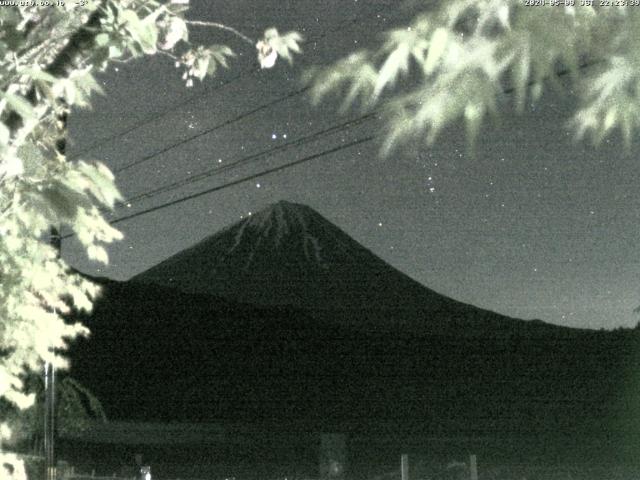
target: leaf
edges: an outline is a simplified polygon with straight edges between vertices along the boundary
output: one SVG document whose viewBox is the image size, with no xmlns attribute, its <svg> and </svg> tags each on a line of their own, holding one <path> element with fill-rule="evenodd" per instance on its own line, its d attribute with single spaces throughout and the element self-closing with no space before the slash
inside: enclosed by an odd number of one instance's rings
<svg viewBox="0 0 640 480">
<path fill-rule="evenodd" d="M 259 53 L 264 54 L 261 50 L 261 44 L 271 48 L 279 56 L 285 59 L 291 64 L 293 59 L 293 53 L 300 53 L 301 49 L 300 44 L 303 40 L 303 36 L 299 33 L 295 31 L 291 31 L 281 36 L 275 28 L 266 29 L 263 40 L 257 44 L 257 46 Z"/>
<path fill-rule="evenodd" d="M 447 29 L 441 27 L 441 28 L 436 29 L 431 38 L 424 68 L 425 73 L 430 74 L 434 71 L 436 66 L 446 49 L 449 35 Z"/>
<path fill-rule="evenodd" d="M 603 133 L 605 133 L 609 131 L 615 124 L 617 119 L 617 112 L 615 107 L 611 107 L 608 111 L 604 119 L 603 126 Z"/>
<path fill-rule="evenodd" d="M 22 159 L 24 169 L 27 175 L 33 177 L 42 177 L 46 175 L 46 158 L 42 151 L 42 149 L 37 147 L 32 141 L 26 141 L 19 147 L 18 152 L 19 157 Z"/>
<path fill-rule="evenodd" d="M 122 57 L 123 53 L 122 49 L 118 46 L 114 45 L 110 45 L 108 51 L 108 57 L 111 58 L 117 58 L 115 59 Z"/>
<path fill-rule="evenodd" d="M 131 33 L 137 34 L 138 30 L 142 27 L 141 22 L 142 24 L 141 20 L 135 11 L 130 9 L 119 12 L 119 18 L 125 26 L 127 28 L 131 30 Z"/>
<path fill-rule="evenodd" d="M 358 97 L 362 97 L 365 104 L 369 105 L 377 97 L 372 93 L 376 81 L 377 73 L 371 64 L 363 64 L 357 73 L 357 79 L 352 82 L 347 94 L 340 108 L 340 112 L 344 113 L 348 108 Z M 368 102 L 367 97 L 371 97 Z"/>
<path fill-rule="evenodd" d="M 469 139 L 470 153 L 473 153 L 475 142 L 479 132 L 482 119 L 484 115 L 485 108 L 483 104 L 479 102 L 469 102 L 465 108 L 464 114 L 467 124 L 467 134 Z"/>
<path fill-rule="evenodd" d="M 76 76 L 72 76 L 75 86 L 80 95 L 79 101 L 77 103 L 82 106 L 87 105 L 90 97 L 93 93 L 104 94 L 103 90 L 92 74 L 88 71 L 85 71 Z"/>
<path fill-rule="evenodd" d="M 56 218 L 51 220 L 63 221 L 68 223 L 74 220 L 76 216 L 78 208 L 80 202 L 78 201 L 79 195 L 69 188 L 58 183 L 42 190 L 41 194 L 42 198 L 55 214 Z"/>
<path fill-rule="evenodd" d="M 0 96 L 5 99 L 9 107 L 21 116 L 25 120 L 31 120 L 36 118 L 36 114 L 34 109 L 32 105 L 22 96 L 10 93 L 1 93 L 0 91 Z"/>
<path fill-rule="evenodd" d="M 519 59 L 516 60 L 513 67 L 513 74 L 514 88 L 516 96 L 516 108 L 519 113 L 523 113 L 527 92 L 527 87 L 530 75 L 530 63 L 529 44 L 527 39 L 523 44 L 519 52 Z"/>
<path fill-rule="evenodd" d="M 25 68 L 20 70 L 20 72 L 29 76 L 34 80 L 43 81 L 49 83 L 53 83 L 57 80 L 54 76 L 43 70 L 39 68 Z"/>
<path fill-rule="evenodd" d="M 103 247 L 95 245 L 90 245 L 87 249 L 88 258 L 104 264 L 108 264 L 108 255 L 106 251 Z"/>
<path fill-rule="evenodd" d="M 205 51 L 195 59 L 194 65 L 191 68 L 191 75 L 201 80 L 206 76 L 210 63 L 215 65 L 215 62 L 211 62 L 211 54 L 209 51 Z M 213 71 L 215 71 L 215 67 L 214 65 Z"/>
<path fill-rule="evenodd" d="M 184 20 L 177 16 L 172 16 L 166 24 L 162 36 L 163 38 L 160 44 L 161 49 L 171 50 L 179 41 L 188 41 L 188 29 Z"/>
<path fill-rule="evenodd" d="M 536 82 L 531 88 L 531 93 L 533 100 L 537 101 L 541 97 L 543 90 L 543 86 L 542 82 Z"/>
<path fill-rule="evenodd" d="M 96 45 L 101 47 L 106 46 L 110 43 L 110 38 L 109 34 L 103 32 L 96 35 L 95 40 Z"/>
<path fill-rule="evenodd" d="M 89 164 L 81 161 L 76 166 L 77 172 L 81 175 L 73 175 L 69 180 L 72 186 L 80 191 L 86 190 L 92 194 L 100 203 L 109 208 L 113 208 L 116 201 L 122 200 L 122 196 L 115 185 L 113 174 L 105 165 L 98 162 L 94 165 Z"/>
<path fill-rule="evenodd" d="M 4 156 L 3 160 L 0 164 L 0 178 L 8 178 L 21 176 L 24 172 L 24 164 L 22 159 L 19 155 L 11 154 L 9 150 L 9 154 Z"/>
<path fill-rule="evenodd" d="M 498 8 L 497 15 L 498 19 L 501 25 L 505 28 L 509 28 L 509 17 L 510 13 L 508 5 L 502 5 Z"/>
<path fill-rule="evenodd" d="M 155 24 L 155 17 L 153 17 L 153 21 L 145 19 L 146 21 L 141 20 L 135 11 L 129 9 L 121 12 L 119 16 L 125 25 L 125 27 L 129 32 L 132 38 L 140 47 L 143 53 L 152 54 L 156 52 L 157 36 L 157 28 Z M 131 51 L 135 54 L 135 48 Z"/>
<path fill-rule="evenodd" d="M 405 44 L 399 44 L 396 49 L 389 54 L 386 60 L 378 72 L 373 93 L 374 98 L 377 98 L 387 85 L 394 85 L 399 74 L 408 72 L 408 62 L 410 54 L 410 47 Z"/>
<path fill-rule="evenodd" d="M 216 44 L 211 46 L 208 50 L 212 59 L 208 65 L 207 73 L 211 75 L 215 74 L 218 65 L 220 65 L 224 68 L 228 68 L 228 63 L 227 59 L 230 58 L 235 57 L 235 54 L 232 49 L 224 45 L 220 45 Z"/>
<path fill-rule="evenodd" d="M 5 145 L 9 143 L 10 136 L 10 132 L 8 128 L 6 127 L 4 123 L 0 123 L 0 144 Z"/>
<path fill-rule="evenodd" d="M 148 54 L 152 54 L 156 53 L 157 49 L 158 33 L 156 26 L 153 24 L 149 24 L 144 27 L 141 32 L 141 46 L 144 53 Z"/>
</svg>

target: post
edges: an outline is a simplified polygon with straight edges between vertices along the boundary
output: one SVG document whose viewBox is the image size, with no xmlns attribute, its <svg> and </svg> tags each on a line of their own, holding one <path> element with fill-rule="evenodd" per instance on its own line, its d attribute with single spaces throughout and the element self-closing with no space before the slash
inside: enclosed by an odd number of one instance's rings
<svg viewBox="0 0 640 480">
<path fill-rule="evenodd" d="M 346 448 L 346 438 L 344 434 L 321 434 L 320 443 L 319 462 L 320 480 L 340 480 L 344 479 L 346 467 L 346 459 L 347 455 Z"/>
<path fill-rule="evenodd" d="M 56 475 L 55 470 L 54 442 L 55 424 L 55 370 L 52 363 L 46 361 L 45 366 L 45 407 L 44 444 L 45 466 L 45 480 L 55 480 Z"/>
<path fill-rule="evenodd" d="M 44 445 L 45 467 L 45 480 L 55 480 L 56 476 L 56 469 L 54 444 L 55 438 L 55 366 L 51 363 L 46 361 L 44 374 L 45 378 L 45 404 Z M 51 227 L 50 232 L 50 245 L 55 248 L 59 258 L 61 250 L 61 238 L 59 229 L 55 227 Z"/>
<path fill-rule="evenodd" d="M 49 440 L 49 430 L 50 426 L 49 421 L 49 390 L 50 376 L 49 363 L 45 361 L 44 368 L 44 421 L 43 428 L 44 426 L 43 443 L 44 467 L 45 468 L 44 475 L 45 480 L 47 480 L 49 475 L 48 476 L 49 467 L 48 462 Z"/>
<path fill-rule="evenodd" d="M 471 454 L 469 460 L 469 462 L 470 480 L 478 480 L 477 460 L 477 456 L 475 454 Z"/>
<path fill-rule="evenodd" d="M 402 454 L 401 457 L 401 480 L 409 480 L 409 458 L 408 454 Z"/>
</svg>

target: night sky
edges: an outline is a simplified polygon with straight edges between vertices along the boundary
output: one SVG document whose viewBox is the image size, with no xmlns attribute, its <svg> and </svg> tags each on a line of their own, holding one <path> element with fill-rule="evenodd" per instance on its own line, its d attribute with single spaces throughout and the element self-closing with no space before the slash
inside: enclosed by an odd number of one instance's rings
<svg viewBox="0 0 640 480">
<path fill-rule="evenodd" d="M 508 315 L 578 327 L 605 328 L 636 325 L 638 318 L 632 311 L 640 302 L 638 227 L 640 223 L 640 161 L 625 151 L 617 135 L 597 148 L 575 140 L 566 125 L 576 103 L 572 91 L 546 91 L 540 103 L 518 116 L 512 112 L 510 95 L 504 94 L 502 115 L 494 122 L 486 122 L 473 157 L 468 154 L 464 128 L 456 124 L 444 132 L 433 147 L 416 144 L 383 158 L 379 155 L 382 123 L 375 117 L 284 148 L 285 144 L 362 116 L 357 109 L 340 115 L 333 100 L 314 108 L 305 92 L 300 93 L 302 73 L 313 64 L 325 64 L 379 39 L 383 30 L 405 23 L 411 15 L 393 0 L 272 0 L 194 1 L 188 18 L 226 23 L 256 40 L 271 25 L 282 31 L 297 30 L 306 36 L 304 51 L 292 67 L 280 61 L 273 70 L 259 70 L 253 49 L 228 33 L 195 27 L 191 29 L 194 43 L 226 43 L 239 54 L 229 70 L 187 89 L 170 59 L 159 56 L 119 65 L 98 77 L 107 95 L 95 98 L 93 111 L 75 111 L 70 119 L 70 157 L 102 159 L 116 172 L 117 182 L 126 199 L 216 168 L 227 167 L 198 182 L 132 202 L 116 210 L 114 219 L 373 135 L 374 140 L 117 224 L 126 239 L 110 247 L 111 264 L 106 268 L 86 261 L 73 238 L 63 241 L 63 256 L 82 271 L 124 280 L 269 204 L 283 199 L 311 206 L 387 262 L 423 284 L 449 297 Z M 283 148 L 268 156 L 250 156 L 279 146 Z M 227 166 L 242 160 L 234 169 Z"/>
</svg>

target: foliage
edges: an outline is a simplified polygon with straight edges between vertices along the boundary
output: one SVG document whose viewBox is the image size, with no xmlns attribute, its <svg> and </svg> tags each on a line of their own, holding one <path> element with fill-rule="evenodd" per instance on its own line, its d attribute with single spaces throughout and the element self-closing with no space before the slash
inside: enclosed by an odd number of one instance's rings
<svg viewBox="0 0 640 480">
<path fill-rule="evenodd" d="M 71 377 L 66 376 L 57 380 L 55 384 L 56 397 L 55 404 L 55 427 L 58 434 L 66 436 L 74 436 L 81 433 L 96 422 L 106 422 L 106 415 L 100 401 L 83 385 Z M 13 433 L 11 442 L 20 445 L 26 445 L 34 453 L 38 453 L 41 449 L 44 436 L 44 382 L 42 376 L 33 373 L 28 375 L 25 381 L 26 390 L 35 394 L 36 401 L 25 410 L 19 411 L 11 407 L 6 400 L 0 399 L 0 410 L 4 419 L 10 426 Z"/>
<path fill-rule="evenodd" d="M 28 407 L 35 397 L 22 389 L 25 370 L 40 371 L 42 362 L 50 362 L 60 369 L 67 366 L 63 354 L 69 339 L 89 333 L 83 325 L 66 323 L 62 316 L 73 308 L 89 310 L 99 290 L 83 277 L 73 273 L 49 243 L 49 227 L 63 228 L 78 238 L 91 259 L 105 264 L 108 260 L 105 245 L 123 236 L 102 217 L 102 209 L 111 209 L 121 198 L 109 168 L 99 162 L 82 160 L 71 163 L 64 158 L 65 117 L 73 107 L 88 107 L 91 95 L 101 90 L 93 76 L 112 62 L 126 62 L 144 55 L 160 53 L 169 57 L 184 69 L 186 82 L 214 73 L 219 66 L 225 67 L 233 52 L 226 46 L 200 47 L 189 44 L 184 0 L 175 0 L 165 3 L 153 0 L 86 0 L 49 8 L 33 6 L 16 7 L 6 6 L 0 10 L 0 217 L 0 397 L 21 408 Z M 288 59 L 289 50 L 296 51 L 298 38 L 281 42 L 277 34 L 268 40 Z M 9 431 L 4 424 L 0 438 Z"/>
<path fill-rule="evenodd" d="M 290 32 L 281 36 L 275 28 L 270 28 L 265 31 L 264 38 L 255 45 L 258 50 L 258 58 L 262 68 L 271 68 L 275 63 L 278 57 L 282 57 L 290 63 L 292 62 L 292 53 L 300 53 L 300 49 L 299 44 L 302 40 L 302 36 L 297 32 Z"/>
<path fill-rule="evenodd" d="M 425 136 L 428 143 L 433 142 L 444 127 L 460 120 L 465 121 L 471 143 L 477 136 L 486 117 L 498 111 L 503 94 L 513 92 L 516 109 L 522 112 L 526 103 L 539 100 L 545 84 L 560 84 L 558 78 L 567 74 L 573 91 L 579 92 L 580 104 L 570 123 L 579 138 L 589 134 L 597 144 L 614 129 L 620 129 L 627 144 L 640 125 L 640 57 L 634 41 L 640 28 L 640 9 L 633 7 L 604 8 L 580 6 L 549 6 L 528 6 L 523 0 L 455 0 L 438 3 L 437 8 L 428 8 L 434 2 L 424 2 L 426 12 L 417 16 L 409 26 L 389 31 L 378 49 L 358 51 L 328 67 L 310 72 L 316 102 L 331 92 L 346 90 L 345 106 L 358 102 L 366 108 L 376 104 L 386 92 L 390 98 L 385 104 L 389 128 L 385 145 L 386 151 L 401 143 Z"/>
</svg>

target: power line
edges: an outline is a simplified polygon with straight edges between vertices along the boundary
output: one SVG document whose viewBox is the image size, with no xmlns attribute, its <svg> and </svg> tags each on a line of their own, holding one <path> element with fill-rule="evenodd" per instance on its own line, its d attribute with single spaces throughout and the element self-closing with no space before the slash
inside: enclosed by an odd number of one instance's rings
<svg viewBox="0 0 640 480">
<path fill-rule="evenodd" d="M 240 80 L 246 76 L 252 77 L 263 70 L 259 67 L 255 67 L 243 71 L 232 78 L 199 94 L 193 96 L 184 101 L 174 103 L 173 105 L 166 107 L 159 112 L 149 115 L 125 129 L 119 132 L 106 137 L 95 142 L 74 155 L 69 157 L 68 160 L 75 160 L 86 153 L 99 148 L 113 141 L 123 137 L 136 130 L 163 118 L 169 114 L 174 113 L 179 109 L 206 97 L 230 84 Z M 330 30 L 326 30 L 313 39 L 309 39 L 309 42 L 316 42 L 331 33 L 344 28 L 346 24 L 355 23 L 360 19 L 356 16 Z"/>
<path fill-rule="evenodd" d="M 190 142 L 196 139 L 251 116 L 259 112 L 269 108 L 277 104 L 299 95 L 309 90 L 311 87 L 308 86 L 290 93 L 284 96 L 255 108 L 238 116 L 228 120 L 183 139 L 175 143 L 171 144 L 141 158 L 119 168 L 114 170 L 114 173 L 120 173 L 124 171 L 148 161 L 175 148 Z"/>
<path fill-rule="evenodd" d="M 373 140 L 376 136 L 369 136 L 289 163 L 253 174 L 234 181 L 193 194 L 128 215 L 112 220 L 110 224 L 118 223 L 180 203 L 217 191 L 279 171 L 284 170 L 293 166 L 363 143 Z M 305 87 L 259 107 L 204 131 L 162 149 L 119 169 L 116 173 L 125 170 L 206 134 L 247 117 L 280 102 L 309 90 L 310 87 Z M 302 142 L 316 135 L 319 136 L 339 127 L 339 125 L 283 145 L 267 151 L 260 152 L 227 165 L 226 169 L 233 168 L 242 162 L 260 157 Z M 151 196 L 157 192 L 170 191 L 179 181 L 149 192 L 141 194 L 134 198 Z M 583 69 L 600 62 L 596 61 L 581 63 L 578 68 Z M 191 177 L 184 180 L 181 186 L 200 180 L 200 178 Z M 363 121 L 364 118 L 375 115 L 372 113 L 346 123 L 342 125 L 358 121 Z M 511 94 L 516 89 L 512 87 L 503 89 L 504 94 Z M 557 72 L 556 76 L 561 77 L 569 73 L 568 69 Z M 205 95 L 205 94 L 189 99 L 186 104 Z M 207 176 L 212 176 L 218 172 L 207 171 Z M 74 235 L 73 233 L 60 237 L 65 239 Z M 162 115 L 167 114 L 166 110 Z M 352 22 L 357 21 L 353 18 Z"/>
<path fill-rule="evenodd" d="M 133 167 L 152 159 L 155 157 L 207 134 L 234 123 L 238 122 L 272 106 L 287 100 L 288 99 L 301 94 L 311 89 L 311 87 L 307 86 L 277 99 L 273 101 L 255 108 L 234 118 L 212 127 L 161 149 L 151 154 L 145 156 L 129 164 L 114 170 L 114 173 L 119 173 Z M 598 62 L 584 62 L 577 67 L 583 69 L 589 67 Z M 556 77 L 561 77 L 571 72 L 568 70 L 562 70 L 556 73 Z M 514 87 L 503 89 L 503 93 L 508 95 L 515 91 Z M 530 84 L 534 84 L 533 80 Z"/>
<path fill-rule="evenodd" d="M 127 199 L 124 203 L 129 203 L 148 198 L 209 178 L 248 164 L 256 160 L 290 148 L 296 146 L 300 146 L 345 128 L 351 127 L 370 120 L 376 116 L 376 112 L 370 113 L 337 125 L 332 126 L 297 139 L 277 146 L 242 158 L 222 166 L 206 170 L 193 176 L 188 177 L 136 195 Z"/>
<path fill-rule="evenodd" d="M 280 171 L 347 148 L 373 140 L 376 136 L 368 136 L 334 148 L 291 162 L 244 177 L 240 179 L 236 180 L 162 204 L 113 220 L 109 224 L 114 224 L 124 221 L 171 206 L 211 193 L 273 173 Z M 263 156 L 274 151 L 288 147 L 294 144 L 304 143 L 304 140 L 315 136 L 319 136 L 333 130 L 351 123 L 361 122 L 377 114 L 373 112 L 348 122 L 331 127 L 327 129 L 289 143 L 288 145 L 282 145 L 268 151 L 258 153 L 237 161 L 227 166 L 226 170 L 245 161 Z M 598 62 L 586 62 L 578 66 L 580 69 L 587 68 Z M 560 78 L 570 72 L 564 70 L 555 74 Z M 506 88 L 502 93 L 509 94 L 513 92 L 514 88 Z M 184 185 L 200 180 L 192 178 L 187 182 L 183 179 Z M 172 188 L 165 186 L 163 191 L 170 191 Z M 213 176 L 213 171 L 209 171 L 207 176 Z M 142 194 L 143 197 L 152 193 Z M 294 92 L 288 95 L 296 95 L 296 92 Z M 306 88 L 301 90 L 306 90 L 310 87 Z"/>
<path fill-rule="evenodd" d="M 119 168 L 113 170 L 117 174 L 146 162 L 173 149 L 227 126 L 243 120 L 259 112 L 267 109 L 277 104 L 299 95 L 311 89 L 311 87 L 307 86 L 283 96 L 279 98 L 248 111 L 214 126 L 209 128 L 155 151 Z"/>
<path fill-rule="evenodd" d="M 97 141 L 67 159 L 73 161 L 86 153 L 97 149 L 107 144 L 123 137 L 142 127 L 152 123 L 173 113 L 178 109 L 191 104 L 240 79 L 247 74 L 254 74 L 260 71 L 260 68 L 255 68 L 250 71 L 248 70 L 236 75 L 232 78 L 215 87 L 211 88 L 200 94 L 194 95 L 185 101 L 177 102 L 170 106 L 165 108 L 159 112 L 150 115 L 133 124 L 126 129 Z"/>
<path fill-rule="evenodd" d="M 364 137 L 345 144 L 334 147 L 328 150 L 313 154 L 294 161 L 253 174 L 246 176 L 242 178 L 177 199 L 154 206 L 138 212 L 115 219 L 109 222 L 111 225 L 125 221 L 175 205 L 218 191 L 276 172 L 285 170 L 292 167 L 354 146 L 372 141 L 376 136 L 372 136 Z M 61 237 L 63 239 L 71 237 L 75 233 L 71 233 Z"/>
<path fill-rule="evenodd" d="M 149 213 L 197 198 L 204 195 L 218 191 L 273 173 L 287 169 L 292 167 L 351 147 L 371 141 L 376 136 L 368 136 L 333 148 L 319 153 L 313 154 L 291 162 L 269 169 L 214 187 L 174 200 L 113 220 L 109 224 L 115 224 Z"/>
</svg>

